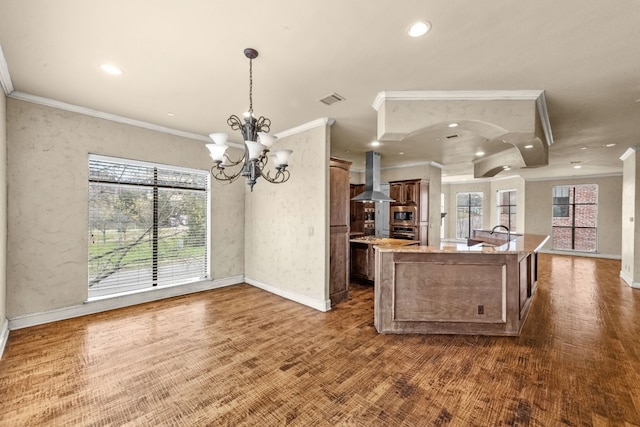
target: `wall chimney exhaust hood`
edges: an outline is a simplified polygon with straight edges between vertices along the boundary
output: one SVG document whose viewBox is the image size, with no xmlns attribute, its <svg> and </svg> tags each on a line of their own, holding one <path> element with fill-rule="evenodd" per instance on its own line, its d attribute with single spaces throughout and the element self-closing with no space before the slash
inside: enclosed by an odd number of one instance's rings
<svg viewBox="0 0 640 427">
<path fill-rule="evenodd" d="M 362 202 L 393 202 L 395 201 L 380 191 L 380 154 L 370 150 L 366 155 L 365 184 L 365 191 L 350 200 Z"/>
</svg>

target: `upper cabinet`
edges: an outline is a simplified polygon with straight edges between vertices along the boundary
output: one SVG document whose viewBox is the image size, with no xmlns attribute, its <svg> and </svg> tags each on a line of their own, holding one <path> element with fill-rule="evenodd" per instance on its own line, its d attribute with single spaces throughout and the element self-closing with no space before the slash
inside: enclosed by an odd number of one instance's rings
<svg viewBox="0 0 640 427">
<path fill-rule="evenodd" d="M 401 204 L 406 205 L 413 204 L 418 205 L 420 201 L 420 180 L 408 180 L 406 181 L 395 181 L 389 183 L 389 196 L 396 201 L 391 204 Z"/>
</svg>

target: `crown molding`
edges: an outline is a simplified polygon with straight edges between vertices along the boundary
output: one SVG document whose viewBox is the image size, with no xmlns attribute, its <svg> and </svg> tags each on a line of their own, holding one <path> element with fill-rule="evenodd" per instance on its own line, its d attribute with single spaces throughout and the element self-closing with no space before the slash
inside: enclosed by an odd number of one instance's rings
<svg viewBox="0 0 640 427">
<path fill-rule="evenodd" d="M 162 126 L 151 123 L 125 117 L 55 100 L 25 93 L 17 91 L 13 91 L 9 96 L 11 98 L 49 107 L 60 109 L 102 119 L 178 136 L 209 143 L 213 141 L 207 136 L 192 133 Z M 279 138 L 299 133 L 307 130 L 326 125 L 331 126 L 336 122 L 334 118 L 324 117 L 275 134 Z M 233 148 L 244 149 L 244 144 L 230 141 L 226 143 Z"/>
<path fill-rule="evenodd" d="M 211 142 L 209 138 L 205 136 L 166 127 L 117 115 L 54 100 L 17 91 L 13 91 L 9 96 L 11 98 L 72 112 L 120 123 L 174 135 L 191 139 L 202 141 Z"/>
<path fill-rule="evenodd" d="M 607 174 L 581 175 L 570 175 L 549 177 L 539 178 L 523 178 L 528 182 L 556 181 L 575 180 L 585 180 L 602 178 L 615 177 L 619 177 L 624 175 L 621 173 L 609 173 Z"/>
<path fill-rule="evenodd" d="M 328 117 L 323 117 L 289 129 L 273 134 L 278 138 L 294 135 L 305 131 L 313 129 L 320 126 L 331 126 L 335 123 L 335 119 Z"/>
<path fill-rule="evenodd" d="M 427 166 L 433 166 L 438 168 L 442 170 L 445 166 L 435 161 L 425 161 L 423 162 L 418 162 L 399 165 L 394 165 L 382 167 L 379 169 L 382 170 L 403 169 L 412 167 Z M 355 169 L 351 168 L 349 172 L 360 173 L 364 173 L 366 169 Z"/>
<path fill-rule="evenodd" d="M 640 147 L 639 146 L 636 146 L 628 148 L 622 156 L 620 156 L 620 160 L 624 161 L 630 157 L 633 154 L 640 149 Z"/>
<path fill-rule="evenodd" d="M 0 84 L 4 91 L 7 96 L 11 94 L 14 90 L 5 56 L 0 44 Z"/>
<path fill-rule="evenodd" d="M 544 90 L 482 90 L 478 91 L 382 91 L 377 94 L 372 105 L 377 112 L 384 102 L 388 100 L 395 101 L 433 101 L 442 100 L 463 101 L 474 100 L 478 101 L 487 100 L 537 100 L 540 96 L 544 94 Z"/>
</svg>

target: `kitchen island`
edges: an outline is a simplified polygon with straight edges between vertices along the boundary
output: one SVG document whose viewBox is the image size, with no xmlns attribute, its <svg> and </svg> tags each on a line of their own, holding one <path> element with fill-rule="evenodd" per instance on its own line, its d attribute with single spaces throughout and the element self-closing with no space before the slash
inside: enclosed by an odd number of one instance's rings
<svg viewBox="0 0 640 427">
<path fill-rule="evenodd" d="M 420 241 L 402 239 L 386 238 L 371 236 L 364 236 L 350 239 L 350 250 L 351 268 L 350 273 L 352 280 L 356 280 L 368 282 L 373 282 L 375 278 L 375 257 L 374 246 L 385 246 L 398 247 L 410 245 L 417 245 Z"/>
<path fill-rule="evenodd" d="M 499 246 L 483 242 L 470 246 L 463 244 L 432 246 L 377 246 L 375 250 L 376 263 L 375 281 L 374 324 L 379 333 L 455 334 L 488 335 L 518 335 L 526 319 L 537 284 L 538 252 L 549 236 L 525 234 Z"/>
</svg>

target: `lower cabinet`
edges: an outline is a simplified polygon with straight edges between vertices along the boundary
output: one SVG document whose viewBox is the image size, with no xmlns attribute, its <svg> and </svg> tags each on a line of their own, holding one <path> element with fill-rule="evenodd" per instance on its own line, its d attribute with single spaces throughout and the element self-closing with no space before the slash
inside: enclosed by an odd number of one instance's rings
<svg viewBox="0 0 640 427">
<path fill-rule="evenodd" d="M 329 283 L 331 304 L 333 305 L 345 300 L 348 298 L 349 270 L 349 229 L 346 227 L 330 227 L 330 278 Z"/>
<path fill-rule="evenodd" d="M 368 244 L 351 242 L 351 278 L 353 279 L 367 281 L 374 281 L 375 277 L 375 252 L 372 245 Z"/>
</svg>

